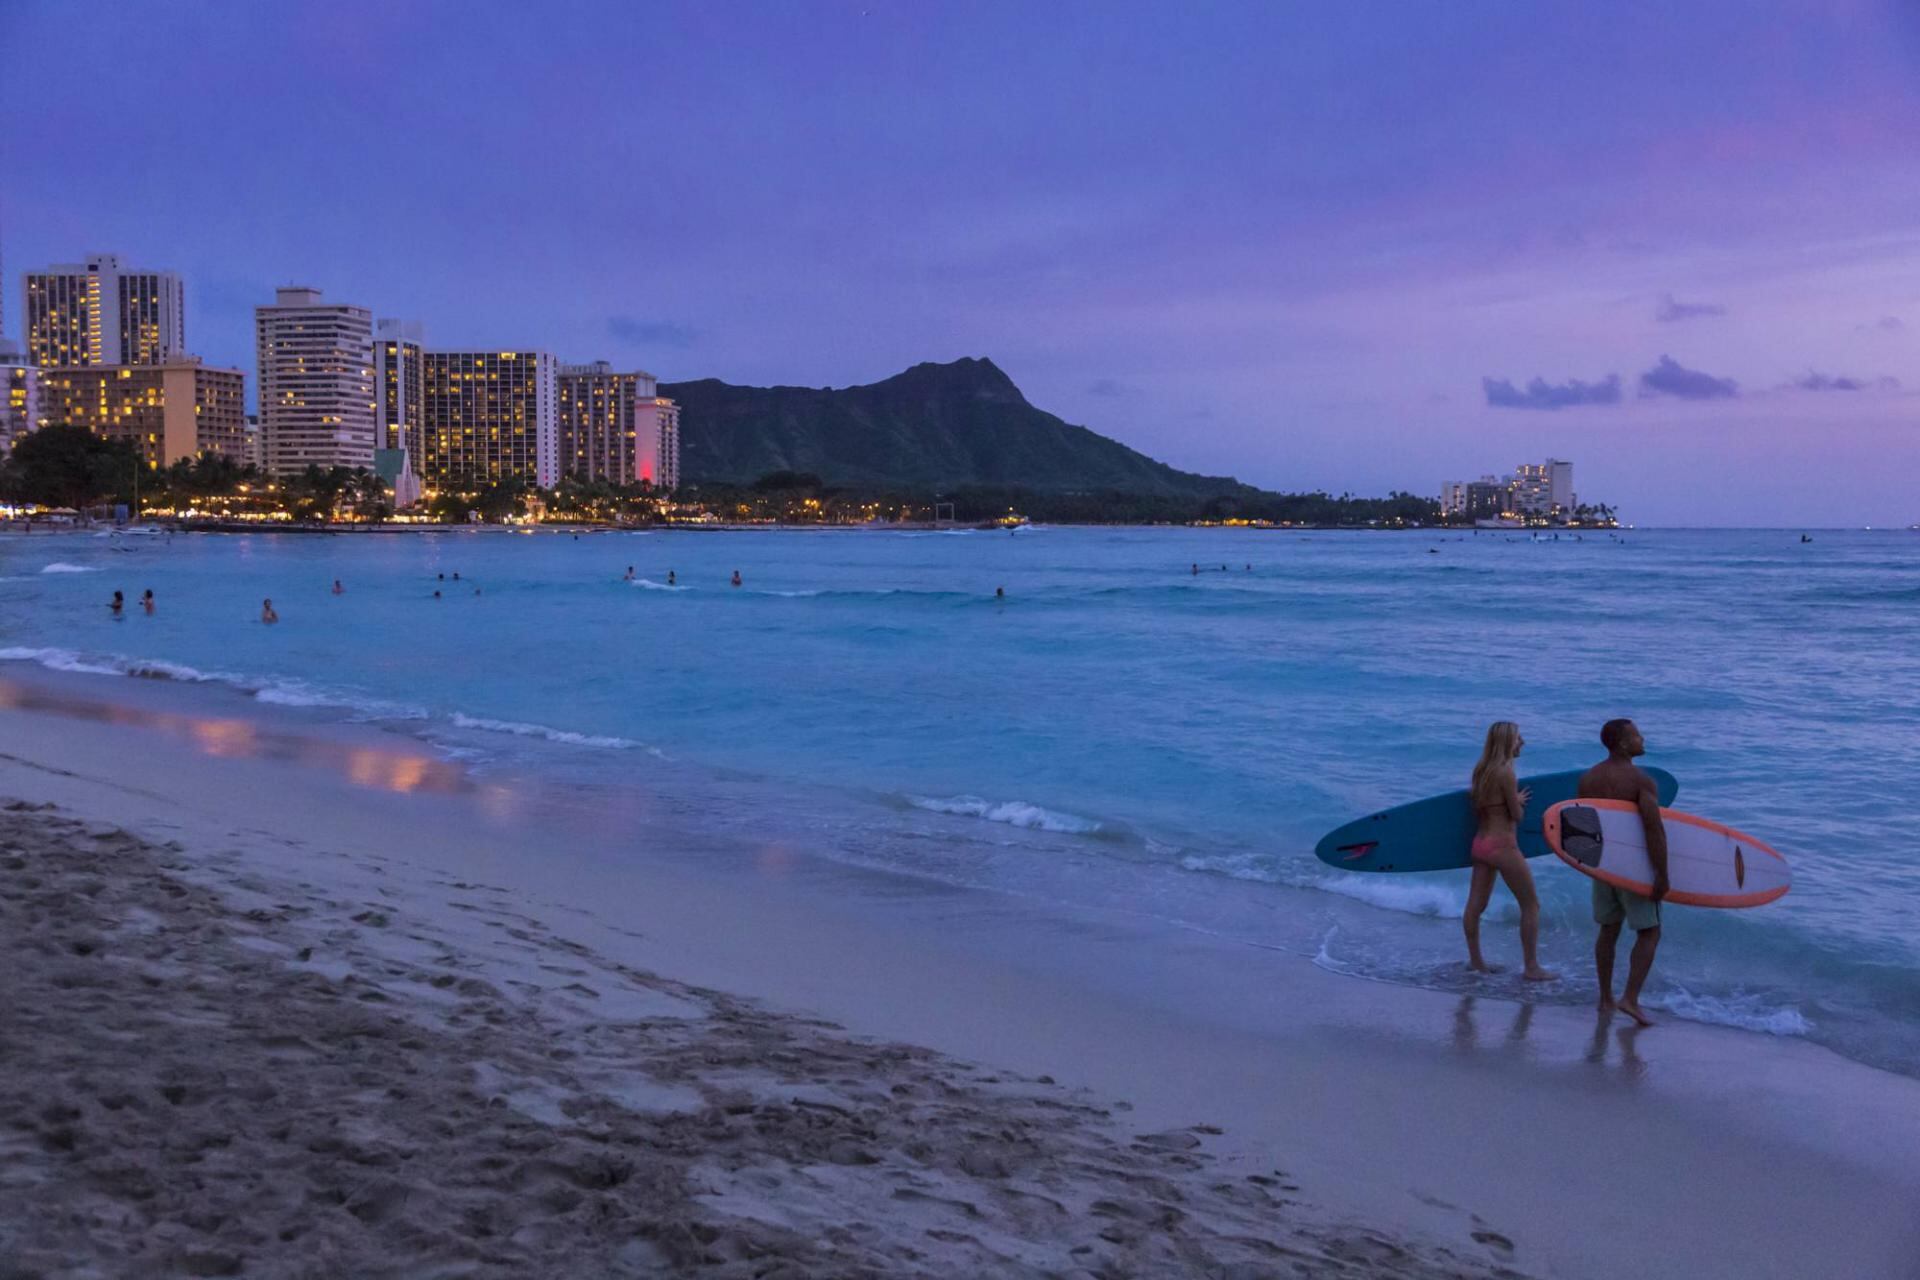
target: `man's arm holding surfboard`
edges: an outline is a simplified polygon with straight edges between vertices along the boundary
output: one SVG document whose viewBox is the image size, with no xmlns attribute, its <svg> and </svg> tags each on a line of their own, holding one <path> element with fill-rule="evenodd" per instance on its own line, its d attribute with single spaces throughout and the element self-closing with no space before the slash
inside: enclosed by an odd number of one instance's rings
<svg viewBox="0 0 1920 1280">
<path fill-rule="evenodd" d="M 1654 780 L 1643 770 L 1636 769 L 1639 779 L 1636 803 L 1645 831 L 1648 860 L 1655 874 L 1649 897 L 1656 902 L 1663 900 L 1669 891 L 1668 852 L 1666 834 L 1660 811 L 1660 800 Z"/>
</svg>

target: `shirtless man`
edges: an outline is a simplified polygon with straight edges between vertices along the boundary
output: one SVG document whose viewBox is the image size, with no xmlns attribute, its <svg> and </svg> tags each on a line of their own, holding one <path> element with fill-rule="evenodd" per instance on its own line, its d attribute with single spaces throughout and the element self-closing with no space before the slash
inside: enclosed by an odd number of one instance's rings
<svg viewBox="0 0 1920 1280">
<path fill-rule="evenodd" d="M 1623 923 L 1631 924 L 1637 936 L 1631 951 L 1628 980 L 1617 1006 L 1642 1027 L 1653 1025 L 1639 1005 L 1639 996 L 1652 965 L 1660 936 L 1660 902 L 1668 893 L 1667 846 L 1655 780 L 1632 762 L 1645 752 L 1644 738 L 1631 719 L 1614 719 L 1602 726 L 1601 739 L 1609 753 L 1608 758 L 1582 775 L 1576 792 L 1580 798 L 1613 799 L 1637 804 L 1644 826 L 1649 859 L 1656 873 L 1651 896 L 1642 896 L 1594 880 L 1592 894 L 1594 918 L 1599 927 L 1595 950 L 1600 1012 L 1607 1013 L 1617 1007 L 1612 994 L 1612 977 L 1616 948 Z"/>
</svg>

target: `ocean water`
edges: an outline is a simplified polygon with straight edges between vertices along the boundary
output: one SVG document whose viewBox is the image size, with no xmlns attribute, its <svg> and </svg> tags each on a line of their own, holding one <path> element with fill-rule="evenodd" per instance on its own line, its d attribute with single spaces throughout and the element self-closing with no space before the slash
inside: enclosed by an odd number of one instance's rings
<svg viewBox="0 0 1920 1280">
<path fill-rule="evenodd" d="M 1458 928 L 1467 875 L 1359 876 L 1322 866 L 1310 851 L 1321 832 L 1360 813 L 1465 784 L 1488 720 L 1521 722 L 1529 771 L 1579 767 L 1598 759 L 1600 723 L 1629 714 L 1682 786 L 1677 806 L 1749 830 L 1787 853 L 1796 887 L 1781 903 L 1741 913 L 1671 908 L 1649 1001 L 1673 1016 L 1818 1041 L 1865 1062 L 1920 1075 L 1920 831 L 1910 814 L 1920 757 L 1920 533 L 1639 530 L 1612 536 L 1037 528 L 1008 532 L 516 533 L 493 531 L 375 535 L 0 536 L 0 676 L 15 664 L 172 678 L 215 698 L 251 697 L 294 715 L 361 720 L 425 742 L 477 773 L 533 777 L 590 805 L 612 796 L 651 795 L 681 821 L 936 880 L 1144 915 L 1254 946 L 1282 948 L 1354 977 L 1566 1003 L 1593 999 L 1587 881 L 1549 858 L 1533 862 L 1545 905 L 1543 956 L 1565 979 L 1542 989 L 1465 974 Z M 1512 902 L 1501 889 L 1485 929 L 1495 960 L 1518 961 Z M 157 592 L 158 614 L 111 620 L 104 605 L 112 590 Z M 273 597 L 283 623 L 258 625 L 261 598 Z"/>
</svg>

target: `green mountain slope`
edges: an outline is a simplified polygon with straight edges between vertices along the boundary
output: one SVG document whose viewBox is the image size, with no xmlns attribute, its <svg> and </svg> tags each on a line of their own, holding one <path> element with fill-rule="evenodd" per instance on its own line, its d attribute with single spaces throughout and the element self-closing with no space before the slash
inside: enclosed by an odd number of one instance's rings
<svg viewBox="0 0 1920 1280">
<path fill-rule="evenodd" d="M 1183 473 L 1083 427 L 1075 426 L 1030 405 L 1007 375 L 986 359 L 960 359 L 949 364 L 923 363 L 878 383 L 833 390 L 793 387 L 748 388 L 710 379 L 660 385 L 660 392 L 681 405 L 682 474 L 690 482 L 746 483 L 774 471 L 810 472 L 830 485 L 948 490 L 964 486 L 1007 486 L 1047 492 L 1111 490 L 1148 495 L 1201 498 L 1255 493 L 1232 479 Z"/>
</svg>

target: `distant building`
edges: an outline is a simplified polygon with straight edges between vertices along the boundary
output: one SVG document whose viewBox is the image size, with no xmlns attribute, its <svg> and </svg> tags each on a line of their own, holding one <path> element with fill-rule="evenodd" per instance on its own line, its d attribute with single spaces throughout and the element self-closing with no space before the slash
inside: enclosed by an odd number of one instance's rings
<svg viewBox="0 0 1920 1280">
<path fill-rule="evenodd" d="M 1442 484 L 1440 503 L 1442 515 L 1484 518 L 1507 516 L 1543 519 L 1570 516 L 1578 503 L 1573 489 L 1572 462 L 1552 459 L 1540 464 L 1520 464 L 1511 476 L 1485 475 L 1473 482 L 1449 481 Z"/>
<path fill-rule="evenodd" d="M 659 489 L 669 491 L 678 489 L 680 484 L 680 430 L 678 405 L 671 399 L 656 396 L 649 400 L 642 401 L 638 408 L 636 431 L 636 467 L 639 479 Z"/>
<path fill-rule="evenodd" d="M 278 475 L 302 471 L 309 466 L 371 468 L 376 441 L 376 406 L 371 313 L 363 308 L 323 301 L 322 291 L 301 285 L 277 289 L 275 304 L 256 308 L 259 402 L 266 469 Z"/>
<path fill-rule="evenodd" d="M 169 272 L 125 267 L 115 254 L 97 254 L 82 263 L 57 265 L 24 274 L 24 324 L 28 360 L 42 369 L 165 363 L 185 354 L 184 289 L 179 275 Z"/>
<path fill-rule="evenodd" d="M 678 410 L 672 401 L 658 397 L 655 376 L 644 372 L 615 372 L 606 361 L 561 366 L 559 382 L 559 450 L 561 475 L 584 480 L 596 479 L 619 485 L 645 483 L 667 488 L 678 485 Z"/>
<path fill-rule="evenodd" d="M 470 490 L 508 479 L 552 487 L 560 475 L 558 364 L 551 354 L 537 351 L 475 352 L 426 351 L 422 355 L 421 452 L 415 468 L 428 487 Z"/>
<path fill-rule="evenodd" d="M 242 460 L 246 465 L 256 468 L 264 468 L 264 456 L 259 418 L 258 414 L 246 414 L 244 423 L 245 439 L 244 451 Z"/>
<path fill-rule="evenodd" d="M 423 336 L 419 324 L 383 318 L 378 324 L 374 344 L 374 363 L 377 394 L 377 448 L 406 451 L 416 459 L 420 453 L 420 410 L 423 394 L 422 350 Z"/>
<path fill-rule="evenodd" d="M 44 422 L 85 427 L 101 437 L 132 442 L 152 469 L 203 454 L 215 454 L 243 462 L 247 456 L 244 375 L 238 370 L 207 367 L 191 356 L 160 365 L 78 366 L 40 370 L 41 415 Z"/>
<path fill-rule="evenodd" d="M 0 337 L 0 458 L 10 452 L 14 440 L 44 424 L 39 399 L 39 372 L 28 360 L 23 350 Z"/>
</svg>

